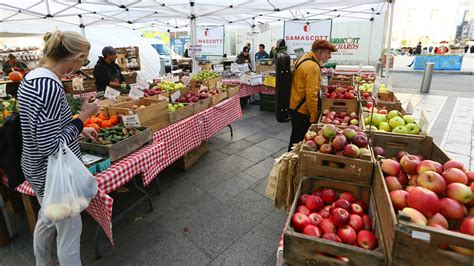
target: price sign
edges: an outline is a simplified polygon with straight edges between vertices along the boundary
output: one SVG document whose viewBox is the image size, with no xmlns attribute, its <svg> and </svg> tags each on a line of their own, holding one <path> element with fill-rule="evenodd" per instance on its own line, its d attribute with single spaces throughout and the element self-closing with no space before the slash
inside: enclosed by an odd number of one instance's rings
<svg viewBox="0 0 474 266">
<path fill-rule="evenodd" d="M 172 77 L 172 81 L 176 83 L 180 81 L 179 75 L 178 77 L 177 75 Z"/>
<path fill-rule="evenodd" d="M 425 115 L 423 111 L 421 111 L 419 122 L 419 125 L 422 132 L 427 132 L 428 130 L 429 124 L 428 120 Z"/>
<path fill-rule="evenodd" d="M 171 94 L 170 98 L 171 96 L 171 102 L 176 102 L 177 99 L 181 96 L 181 92 L 179 90 L 177 91 L 172 94 Z"/>
<path fill-rule="evenodd" d="M 217 89 L 221 89 L 223 85 L 223 83 L 219 81 L 217 81 L 216 84 Z"/>
<path fill-rule="evenodd" d="M 107 85 L 104 95 L 104 97 L 109 99 L 116 100 L 118 99 L 116 98 L 120 95 L 120 91 L 114 89 L 108 86 Z"/>
<path fill-rule="evenodd" d="M 129 93 L 129 97 L 133 98 L 133 99 L 137 100 L 142 97 L 144 97 L 144 92 L 136 87 L 132 87 Z"/>
<path fill-rule="evenodd" d="M 219 65 L 214 65 L 213 67 L 215 72 L 223 72 L 224 70 L 224 68 L 222 64 L 217 64 Z"/>
<path fill-rule="evenodd" d="M 374 84 L 372 93 L 372 97 L 376 102 L 378 99 L 379 88 L 381 84 L 381 80 L 377 78 L 374 82 Z"/>
<path fill-rule="evenodd" d="M 144 80 L 139 80 L 138 83 L 140 85 L 140 89 L 142 90 L 149 89 L 150 86 L 149 83 Z"/>
<path fill-rule="evenodd" d="M 130 87 L 130 89 L 135 89 L 133 88 L 137 89 L 140 89 L 141 87 L 141 85 L 137 83 L 133 83 L 129 85 Z"/>
<path fill-rule="evenodd" d="M 249 65 L 246 63 L 242 64 L 239 64 L 238 67 L 238 72 L 240 72 L 244 73 L 249 71 L 250 69 L 249 70 Z"/>
<path fill-rule="evenodd" d="M 4 84 L 0 84 L 0 97 L 5 97 L 7 96 L 6 89 L 6 83 L 2 83 Z"/>
<path fill-rule="evenodd" d="M 137 114 L 133 114 L 135 115 L 123 115 L 122 118 L 123 123 L 125 127 L 141 127 L 141 124 L 139 118 Z"/>
</svg>

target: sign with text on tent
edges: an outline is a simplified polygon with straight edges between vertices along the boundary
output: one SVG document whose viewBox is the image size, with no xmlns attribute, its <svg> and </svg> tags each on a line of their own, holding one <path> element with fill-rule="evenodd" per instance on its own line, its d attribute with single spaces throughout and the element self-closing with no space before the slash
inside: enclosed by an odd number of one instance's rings
<svg viewBox="0 0 474 266">
<path fill-rule="evenodd" d="M 292 52 L 296 49 L 301 48 L 305 51 L 310 51 L 312 44 L 315 40 L 325 40 L 329 41 L 331 37 L 332 22 L 331 18 L 326 20 L 318 20 L 310 22 L 296 21 L 284 21 L 284 30 L 283 37 L 285 41 L 288 51 Z"/>
<path fill-rule="evenodd" d="M 215 27 L 198 27 L 196 32 L 197 38 L 197 44 L 201 45 L 202 47 L 201 55 L 212 56 L 222 56 L 224 53 L 224 26 L 219 26 Z"/>
</svg>

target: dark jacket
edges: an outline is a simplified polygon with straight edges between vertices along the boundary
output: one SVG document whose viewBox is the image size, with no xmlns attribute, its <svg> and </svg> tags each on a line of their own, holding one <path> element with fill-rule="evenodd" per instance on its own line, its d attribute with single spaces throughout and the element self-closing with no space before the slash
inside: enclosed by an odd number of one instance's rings
<svg viewBox="0 0 474 266">
<path fill-rule="evenodd" d="M 250 64 L 251 64 L 251 60 L 250 55 L 244 56 L 243 53 L 241 53 L 237 56 L 236 61 L 237 64 L 242 64 L 246 63 L 245 61 Z"/>
<path fill-rule="evenodd" d="M 259 61 L 261 59 L 268 59 L 270 58 L 269 54 L 265 51 L 263 53 L 257 52 L 255 55 L 255 61 Z"/>
<path fill-rule="evenodd" d="M 420 55 L 421 53 L 422 47 L 420 44 L 416 46 L 415 53 L 416 55 Z"/>
<path fill-rule="evenodd" d="M 118 81 L 118 83 L 124 82 L 125 80 L 122 74 L 121 75 L 120 67 L 115 63 L 110 64 L 106 63 L 103 57 L 99 57 L 99 59 L 96 64 L 93 71 L 93 75 L 96 81 L 95 82 L 98 91 L 105 91 L 106 87 L 111 82 Z"/>
</svg>

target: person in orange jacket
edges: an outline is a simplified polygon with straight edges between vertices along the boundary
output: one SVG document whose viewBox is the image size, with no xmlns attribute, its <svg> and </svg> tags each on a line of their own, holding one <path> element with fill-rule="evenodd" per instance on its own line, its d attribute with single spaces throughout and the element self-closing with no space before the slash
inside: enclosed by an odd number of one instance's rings
<svg viewBox="0 0 474 266">
<path fill-rule="evenodd" d="M 297 143 L 304 139 L 304 135 L 308 130 L 311 124 L 317 122 L 318 116 L 318 95 L 321 85 L 321 68 L 331 57 L 331 53 L 338 50 L 326 40 L 317 40 L 313 42 L 311 50 L 304 55 L 297 59 L 294 65 L 292 80 L 290 100 L 290 114 L 292 129 L 288 151 L 292 148 L 293 144 Z"/>
</svg>

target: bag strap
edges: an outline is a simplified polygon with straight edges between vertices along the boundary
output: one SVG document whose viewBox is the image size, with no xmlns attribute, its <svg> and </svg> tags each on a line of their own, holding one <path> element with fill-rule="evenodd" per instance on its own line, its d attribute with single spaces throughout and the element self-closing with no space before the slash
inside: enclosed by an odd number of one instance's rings
<svg viewBox="0 0 474 266">
<path fill-rule="evenodd" d="M 298 62 L 294 69 L 294 71 L 303 63 L 306 61 L 310 61 L 309 60 L 314 62 L 320 66 L 320 65 L 317 60 L 316 60 L 312 57 L 308 57 L 310 58 L 306 58 Z M 296 113 L 298 111 L 305 102 L 306 100 L 306 96 L 303 97 L 303 98 L 298 104 L 295 109 Z"/>
</svg>

